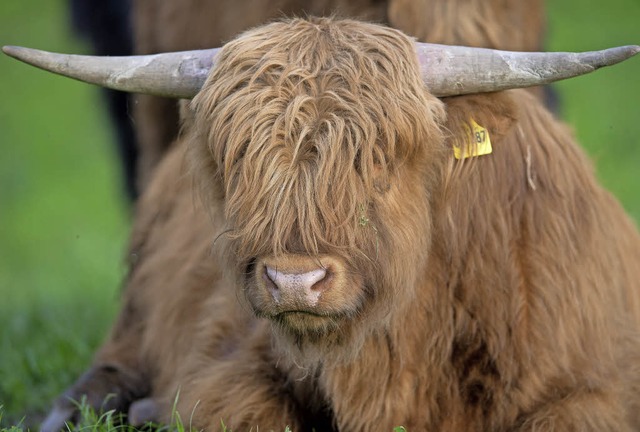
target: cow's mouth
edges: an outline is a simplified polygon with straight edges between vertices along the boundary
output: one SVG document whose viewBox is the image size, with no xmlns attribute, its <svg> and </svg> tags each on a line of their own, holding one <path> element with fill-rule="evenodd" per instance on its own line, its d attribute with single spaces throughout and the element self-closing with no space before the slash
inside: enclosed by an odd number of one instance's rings
<svg viewBox="0 0 640 432">
<path fill-rule="evenodd" d="M 287 310 L 268 317 L 282 329 L 289 333 L 293 334 L 297 336 L 304 335 L 313 335 L 320 336 L 332 333 L 339 329 L 341 323 L 345 317 L 339 314 L 331 314 L 314 311 L 304 310 Z"/>
</svg>

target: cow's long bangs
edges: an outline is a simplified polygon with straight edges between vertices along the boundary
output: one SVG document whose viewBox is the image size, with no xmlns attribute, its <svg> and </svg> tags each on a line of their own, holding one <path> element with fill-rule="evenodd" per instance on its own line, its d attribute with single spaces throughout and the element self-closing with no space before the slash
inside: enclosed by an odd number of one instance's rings
<svg viewBox="0 0 640 432">
<path fill-rule="evenodd" d="M 436 124 L 442 115 L 441 104 L 426 92 L 419 76 L 412 42 L 404 35 L 394 30 L 353 21 L 319 19 L 311 22 L 304 20 L 281 22 L 249 32 L 227 45 L 219 57 L 217 66 L 202 91 L 194 100 L 196 127 L 208 145 L 196 149 L 199 165 L 208 168 L 207 178 L 219 181 L 224 195 L 226 216 L 235 254 L 240 259 L 287 252 L 336 253 L 375 259 L 383 240 L 373 222 L 377 196 L 381 195 L 400 167 L 412 159 L 431 139 L 441 140 Z"/>
</svg>

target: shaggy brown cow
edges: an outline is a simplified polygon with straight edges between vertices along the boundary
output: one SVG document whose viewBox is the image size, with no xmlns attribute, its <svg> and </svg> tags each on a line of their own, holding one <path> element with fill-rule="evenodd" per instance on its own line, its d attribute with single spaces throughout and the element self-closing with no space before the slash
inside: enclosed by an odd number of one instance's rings
<svg viewBox="0 0 640 432">
<path fill-rule="evenodd" d="M 175 0 L 167 2 L 158 2 L 154 0 L 133 0 L 134 51 L 141 54 L 187 50 L 220 46 L 242 31 L 282 16 L 318 16 L 334 14 L 385 23 L 425 42 L 525 51 L 541 51 L 544 30 L 543 0 L 422 0 L 314 0 L 310 1 L 290 0 Z M 178 108 L 174 100 L 147 95 L 136 95 L 133 110 L 140 154 L 138 165 L 138 186 L 142 191 L 150 179 L 152 171 L 176 137 L 179 129 Z"/>
<path fill-rule="evenodd" d="M 252 30 L 224 47 L 205 85 L 184 112 L 184 136 L 163 161 L 138 207 L 123 309 L 111 335 L 98 354 L 92 368 L 66 395 L 74 398 L 86 393 L 97 407 L 109 392 L 108 405 L 125 411 L 131 402 L 133 421 L 155 414 L 167 422 L 174 399 L 181 417 L 198 428 L 217 429 L 221 420 L 235 430 L 282 430 L 286 424 L 298 430 L 384 431 L 401 424 L 411 431 L 634 431 L 640 426 L 640 236 L 617 202 L 597 184 L 589 163 L 566 127 L 554 119 L 534 96 L 522 90 L 436 99 L 423 84 L 412 41 L 398 31 L 366 23 L 322 19 L 285 21 Z M 71 413 L 71 403 L 63 397 L 45 425 L 45 431 Z M 476 153 L 488 134 L 494 150 L 489 154 L 456 161 L 453 150 Z"/>
</svg>

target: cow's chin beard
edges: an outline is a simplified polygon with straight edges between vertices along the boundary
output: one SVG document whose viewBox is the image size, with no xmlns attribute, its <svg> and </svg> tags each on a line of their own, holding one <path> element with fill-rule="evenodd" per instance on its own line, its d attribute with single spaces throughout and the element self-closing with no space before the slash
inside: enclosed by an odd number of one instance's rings
<svg viewBox="0 0 640 432">
<path fill-rule="evenodd" d="M 274 331 L 278 333 L 281 337 L 288 339 L 291 343 L 299 347 L 310 344 L 319 346 L 320 345 L 338 346 L 344 344 L 346 335 L 344 331 L 345 327 L 349 325 L 350 319 L 347 314 L 325 314 L 307 311 L 287 311 L 268 317 L 273 325 Z"/>
<path fill-rule="evenodd" d="M 268 320 L 271 324 L 271 330 L 274 346 L 280 354 L 281 359 L 289 359 L 297 366 L 312 367 L 322 365 L 350 363 L 357 357 L 370 331 L 384 327 L 389 316 L 388 303 L 376 302 L 374 297 L 366 295 L 361 303 L 352 305 L 349 309 L 339 311 L 290 311 L 268 314 L 254 308 L 254 314 L 260 318 Z M 363 291 L 371 292 L 362 287 Z"/>
<path fill-rule="evenodd" d="M 304 337 L 314 339 L 314 337 L 321 338 L 331 334 L 339 330 L 339 323 L 341 319 L 341 315 L 328 315 L 307 311 L 301 311 L 294 310 L 279 313 L 269 318 L 285 332 L 295 337 Z"/>
<path fill-rule="evenodd" d="M 363 317 L 369 316 L 364 309 L 368 309 L 365 297 L 364 302 L 356 302 L 345 308 L 338 309 L 332 308 L 318 308 L 307 310 L 274 310 L 268 307 L 261 308 L 252 303 L 253 315 L 270 322 L 274 346 L 282 355 L 292 359 L 296 364 L 310 366 L 320 361 L 325 362 L 329 357 L 337 359 L 341 362 L 346 361 L 354 356 L 362 344 L 361 338 L 362 334 L 359 327 L 363 325 Z M 353 289 L 363 289 L 358 286 Z"/>
<path fill-rule="evenodd" d="M 356 357 L 363 343 L 362 332 L 357 331 L 357 327 L 362 324 L 358 318 L 349 314 L 320 315 L 306 312 L 285 312 L 269 318 L 272 325 L 272 334 L 276 347 L 282 355 L 293 361 L 298 366 L 313 367 L 330 362 L 341 363 L 348 362 Z"/>
</svg>

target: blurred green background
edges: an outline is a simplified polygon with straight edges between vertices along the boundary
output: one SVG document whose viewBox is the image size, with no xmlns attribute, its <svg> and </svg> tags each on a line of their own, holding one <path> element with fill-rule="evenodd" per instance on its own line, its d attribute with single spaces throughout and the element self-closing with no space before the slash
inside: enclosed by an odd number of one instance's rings
<svg viewBox="0 0 640 432">
<path fill-rule="evenodd" d="M 48 74 L 0 55 L 0 406 L 0 427 L 24 420 L 25 425 L 35 425 L 54 397 L 77 377 L 90 361 L 93 351 L 103 338 L 117 309 L 119 285 L 125 270 L 122 263 L 129 227 L 130 210 L 126 203 L 110 127 L 99 91 L 95 87 Z M 579 140 L 592 156 L 601 181 L 618 196 L 637 222 L 640 216 L 640 57 L 620 65 L 557 84 L 561 105 L 561 116 L 574 127 Z M 611 0 L 595 8 L 592 3 L 575 0 L 548 1 L 548 50 L 583 51 L 640 42 L 640 0 Z M 86 53 L 89 48 L 70 33 L 65 0 L 7 0 L 0 3 L 0 44 L 15 44 L 62 52 Z"/>
<path fill-rule="evenodd" d="M 37 414 L 44 411 L 58 393 L 78 376 L 88 364 L 95 349 L 102 339 L 117 309 L 118 291 L 124 271 L 123 258 L 129 226 L 129 209 L 124 199 L 110 126 L 98 88 L 35 70 L 0 54 L 0 405 L 4 405 L 1 426 L 13 425 L 26 415 L 25 425 L 37 425 Z M 15 44 L 63 52 L 86 52 L 88 48 L 70 33 L 65 0 L 10 0 L 0 2 L 0 44 Z"/>
</svg>

